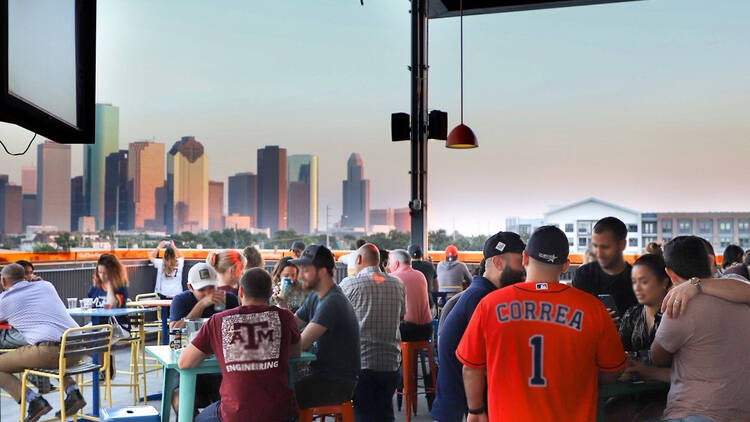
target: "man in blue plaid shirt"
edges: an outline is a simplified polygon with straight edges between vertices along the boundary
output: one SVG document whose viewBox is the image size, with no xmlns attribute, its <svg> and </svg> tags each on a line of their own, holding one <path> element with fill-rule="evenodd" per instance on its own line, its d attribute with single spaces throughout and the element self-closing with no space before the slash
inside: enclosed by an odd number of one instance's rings
<svg viewBox="0 0 750 422">
<path fill-rule="evenodd" d="M 396 389 L 400 356 L 400 338 L 399 325 L 406 311 L 405 288 L 400 280 L 383 272 L 379 268 L 380 253 L 374 244 L 366 244 L 357 251 L 356 262 L 356 274 L 345 279 L 340 283 L 340 287 L 351 303 L 359 320 L 360 330 L 361 369 L 353 397 L 355 417 L 356 422 L 371 421 L 394 421 L 392 399 Z"/>
</svg>

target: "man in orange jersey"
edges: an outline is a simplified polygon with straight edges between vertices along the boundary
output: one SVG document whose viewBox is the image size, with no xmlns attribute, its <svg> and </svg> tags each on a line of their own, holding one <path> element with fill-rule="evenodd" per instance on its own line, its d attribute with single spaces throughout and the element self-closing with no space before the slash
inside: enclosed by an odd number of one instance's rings
<svg viewBox="0 0 750 422">
<path fill-rule="evenodd" d="M 467 422 L 494 421 L 595 421 L 598 386 L 597 380 L 614 382 L 626 366 L 627 359 L 614 324 L 604 306 L 595 296 L 558 282 L 561 274 L 567 270 L 569 249 L 566 235 L 555 226 L 544 226 L 534 231 L 523 253 L 523 263 L 527 271 L 527 282 L 506 287 L 488 294 L 478 305 L 456 351 L 456 356 L 463 365 L 463 377 L 469 410 Z M 488 404 L 484 403 L 486 378 Z"/>
</svg>

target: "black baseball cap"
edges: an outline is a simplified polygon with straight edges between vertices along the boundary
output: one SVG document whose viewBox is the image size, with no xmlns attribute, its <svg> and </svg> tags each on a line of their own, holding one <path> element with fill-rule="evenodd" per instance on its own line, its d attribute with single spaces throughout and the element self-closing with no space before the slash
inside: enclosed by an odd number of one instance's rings
<svg viewBox="0 0 750 422">
<path fill-rule="evenodd" d="M 290 249 L 290 251 L 300 250 L 304 250 L 305 248 L 305 244 L 301 241 L 294 241 L 291 246 Z"/>
<path fill-rule="evenodd" d="M 548 225 L 540 227 L 534 231 L 529 240 L 525 250 L 530 257 L 541 262 L 554 265 L 562 265 L 567 261 L 569 253 L 569 244 L 567 236 L 557 227 Z"/>
<path fill-rule="evenodd" d="M 501 231 L 490 237 L 485 241 L 483 249 L 483 256 L 485 260 L 494 256 L 506 253 L 522 253 L 526 247 L 523 241 L 518 234 L 511 232 L 503 232 Z"/>
<path fill-rule="evenodd" d="M 313 244 L 305 248 L 300 257 L 289 261 L 292 264 L 298 267 L 313 265 L 317 268 L 326 268 L 332 271 L 335 267 L 335 261 L 332 253 L 326 246 Z"/>
<path fill-rule="evenodd" d="M 423 257 L 423 253 L 422 249 L 419 245 L 413 244 L 408 247 L 408 253 L 410 257 L 416 259 L 420 259 Z"/>
</svg>

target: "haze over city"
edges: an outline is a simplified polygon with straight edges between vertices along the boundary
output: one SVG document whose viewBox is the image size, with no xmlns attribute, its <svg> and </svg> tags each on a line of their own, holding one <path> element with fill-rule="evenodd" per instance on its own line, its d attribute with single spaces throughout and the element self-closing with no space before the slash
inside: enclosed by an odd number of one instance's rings
<svg viewBox="0 0 750 422">
<path fill-rule="evenodd" d="M 750 106 L 750 58 L 743 54 L 749 34 L 750 5 L 742 1 L 657 0 L 465 18 L 465 120 L 480 138 L 478 150 L 448 151 L 441 142 L 430 142 L 429 229 L 456 229 L 464 233 L 486 233 L 504 225 L 506 215 L 539 216 L 552 204 L 564 204 L 593 196 L 642 211 L 717 211 L 750 210 L 750 198 L 732 194 L 746 175 L 750 123 L 744 113 Z M 404 208 L 409 200 L 409 144 L 390 142 L 390 113 L 409 109 L 409 4 L 405 1 L 340 1 L 251 3 L 226 1 L 220 8 L 198 2 L 99 1 L 98 5 L 97 100 L 120 107 L 120 147 L 144 138 L 171 145 L 183 136 L 194 136 L 206 147 L 210 180 L 223 180 L 239 171 L 256 171 L 256 149 L 277 144 L 292 154 L 317 154 L 320 158 L 320 221 L 324 223 L 326 205 L 331 205 L 333 221 L 341 216 L 341 182 L 346 176 L 346 160 L 352 152 L 360 152 L 371 187 L 371 208 Z M 458 19 L 432 20 L 430 27 L 430 108 L 448 111 L 450 128 L 458 123 Z M 21 166 L 36 164 L 36 146 L 25 157 L 2 157 L 3 171 L 20 184 Z M 11 151 L 23 150 L 32 133 L 2 123 L 1 137 Z M 72 176 L 82 174 L 82 146 L 73 146 Z"/>
</svg>

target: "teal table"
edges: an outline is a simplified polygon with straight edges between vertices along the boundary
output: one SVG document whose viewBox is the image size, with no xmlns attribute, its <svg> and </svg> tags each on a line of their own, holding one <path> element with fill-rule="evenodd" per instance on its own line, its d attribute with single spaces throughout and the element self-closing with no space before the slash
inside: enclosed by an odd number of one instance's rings
<svg viewBox="0 0 750 422">
<path fill-rule="evenodd" d="M 604 406 L 609 398 L 636 395 L 640 393 L 653 392 L 657 392 L 661 391 L 665 392 L 669 390 L 670 384 L 659 381 L 629 382 L 631 381 L 621 382 L 619 381 L 611 384 L 606 384 L 599 387 L 598 401 L 597 406 L 597 421 L 601 422 L 605 420 L 604 410 Z"/>
<path fill-rule="evenodd" d="M 180 381 L 178 422 L 193 422 L 196 378 L 199 374 L 221 373 L 218 363 L 214 356 L 208 357 L 197 368 L 183 369 L 178 369 L 179 350 L 175 351 L 168 346 L 146 346 L 146 352 L 155 357 L 163 366 L 163 382 L 161 410 L 161 422 L 169 422 L 171 413 L 171 392 L 174 388 L 174 371 L 179 372 Z M 290 359 L 289 385 L 293 388 L 294 382 L 295 364 L 303 362 L 308 362 L 316 360 L 316 355 L 303 351 L 300 357 Z"/>
</svg>

